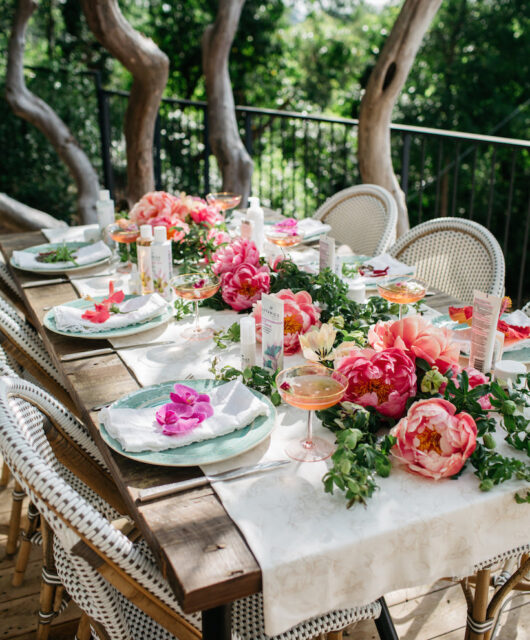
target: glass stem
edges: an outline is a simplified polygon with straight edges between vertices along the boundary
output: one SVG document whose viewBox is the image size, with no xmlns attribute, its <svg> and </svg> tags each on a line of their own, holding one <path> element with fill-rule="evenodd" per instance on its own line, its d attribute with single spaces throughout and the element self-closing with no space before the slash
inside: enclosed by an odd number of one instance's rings
<svg viewBox="0 0 530 640">
<path fill-rule="evenodd" d="M 399 304 L 399 312 L 398 319 L 401 320 L 402 318 L 402 311 L 403 305 L 401 304 Z"/>
<path fill-rule="evenodd" d="M 308 413 L 307 426 L 307 433 L 305 442 L 303 444 L 305 448 L 309 449 L 313 447 L 313 438 L 312 419 L 313 411 L 309 409 Z"/>
<path fill-rule="evenodd" d="M 195 334 L 200 332 L 199 319 L 199 313 L 198 300 L 194 300 L 195 308 L 195 325 L 194 330 Z"/>
</svg>

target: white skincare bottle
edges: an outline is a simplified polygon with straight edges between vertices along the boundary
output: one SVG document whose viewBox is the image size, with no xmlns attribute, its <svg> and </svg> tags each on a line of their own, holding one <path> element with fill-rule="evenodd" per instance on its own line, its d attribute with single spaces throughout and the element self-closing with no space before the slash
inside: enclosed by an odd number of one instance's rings
<svg viewBox="0 0 530 640">
<path fill-rule="evenodd" d="M 246 216 L 252 225 L 252 233 L 251 238 L 261 255 L 263 251 L 264 239 L 264 212 L 260 205 L 260 201 L 258 197 L 249 197 L 250 206 L 247 210 Z"/>
<path fill-rule="evenodd" d="M 99 199 L 96 203 L 97 221 L 100 228 L 102 230 L 109 225 L 113 223 L 115 219 L 114 208 L 114 202 L 110 197 L 110 192 L 107 190 L 99 190 Z"/>
<path fill-rule="evenodd" d="M 241 368 L 244 372 L 246 368 L 254 366 L 256 363 L 255 351 L 256 343 L 255 318 L 251 316 L 241 317 L 240 324 L 240 334 L 241 356 Z"/>
<path fill-rule="evenodd" d="M 129 289 L 129 294 L 134 295 L 141 295 L 141 282 L 139 272 L 136 264 L 132 264 L 131 271 L 128 283 Z"/>
<path fill-rule="evenodd" d="M 172 242 L 167 237 L 167 230 L 165 226 L 154 226 L 154 240 L 151 247 L 152 257 L 153 287 L 154 291 L 160 294 L 167 300 L 171 300 L 172 296 L 172 291 L 170 286 L 170 282 L 172 275 Z"/>
<path fill-rule="evenodd" d="M 152 253 L 153 233 L 151 225 L 140 225 L 140 236 L 137 241 L 137 257 L 138 267 L 141 283 L 141 289 L 142 295 L 153 293 Z"/>
</svg>

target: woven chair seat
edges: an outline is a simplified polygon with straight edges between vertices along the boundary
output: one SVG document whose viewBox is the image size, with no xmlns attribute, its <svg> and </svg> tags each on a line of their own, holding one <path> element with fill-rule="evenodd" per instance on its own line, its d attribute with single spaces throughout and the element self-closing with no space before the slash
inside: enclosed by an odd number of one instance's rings
<svg viewBox="0 0 530 640">
<path fill-rule="evenodd" d="M 484 227 L 476 222 L 463 219 L 447 217 L 424 222 L 403 235 L 389 250 L 390 254 L 404 263 L 416 267 L 416 275 L 432 286 L 456 298 L 466 304 L 472 304 L 474 289 L 501 297 L 504 293 L 505 262 L 501 247 L 492 234 Z"/>
<path fill-rule="evenodd" d="M 133 542 L 110 523 L 118 513 L 57 461 L 44 434 L 42 414 L 23 399 L 28 397 L 56 420 L 64 419 L 55 402 L 40 390 L 19 379 L 5 378 L 0 381 L 0 448 L 14 475 L 53 531 L 57 571 L 70 596 L 90 617 L 101 625 L 112 640 L 143 637 L 151 639 L 173 637 L 154 620 L 130 602 L 113 586 L 78 552 L 78 545 L 85 543 L 124 575 L 128 576 L 160 602 L 175 612 L 185 623 L 196 629 L 200 628 L 200 616 L 184 614 L 167 582 L 163 577 L 144 541 Z M 278 636 L 275 640 L 305 640 L 324 632 L 339 630 L 358 620 L 380 615 L 380 606 L 375 604 L 331 613 L 311 619 Z M 267 640 L 263 628 L 263 613 L 261 595 L 238 600 L 232 607 L 233 640 Z"/>
<path fill-rule="evenodd" d="M 342 190 L 325 201 L 316 212 L 313 217 L 331 226 L 331 234 L 339 243 L 348 245 L 354 253 L 372 256 L 383 254 L 395 240 L 397 217 L 397 205 L 392 195 L 385 189 L 377 185 L 363 184 Z"/>
</svg>

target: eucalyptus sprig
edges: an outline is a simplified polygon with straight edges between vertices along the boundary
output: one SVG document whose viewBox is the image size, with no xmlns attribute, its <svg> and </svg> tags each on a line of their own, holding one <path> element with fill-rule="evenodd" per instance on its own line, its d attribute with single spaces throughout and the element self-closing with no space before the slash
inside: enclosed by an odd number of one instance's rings
<svg viewBox="0 0 530 640">
<path fill-rule="evenodd" d="M 70 262 L 77 266 L 77 263 L 75 259 L 76 249 L 72 249 L 63 244 L 63 245 L 56 248 L 56 249 L 39 253 L 35 259 L 39 262 L 47 263 Z"/>
<path fill-rule="evenodd" d="M 229 342 L 234 342 L 232 343 L 240 342 L 240 324 L 236 322 L 229 326 L 227 330 L 219 330 L 214 332 L 213 339 L 217 347 L 221 349 L 226 349 Z"/>
</svg>

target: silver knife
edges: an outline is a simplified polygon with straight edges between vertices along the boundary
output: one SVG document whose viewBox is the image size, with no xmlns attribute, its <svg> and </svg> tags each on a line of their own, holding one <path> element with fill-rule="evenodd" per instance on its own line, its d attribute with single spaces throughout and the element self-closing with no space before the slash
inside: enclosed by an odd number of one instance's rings
<svg viewBox="0 0 530 640">
<path fill-rule="evenodd" d="M 140 503 L 206 485 L 211 483 L 230 480 L 268 471 L 288 464 L 292 461 L 284 459 L 248 466 L 239 467 L 232 470 L 217 474 L 207 475 L 192 479 L 168 484 L 139 491 L 135 502 Z"/>
<path fill-rule="evenodd" d="M 23 289 L 29 288 L 33 288 L 42 286 L 58 284 L 67 283 L 73 280 L 79 280 L 100 277 L 104 277 L 117 276 L 118 274 L 105 272 L 107 273 L 89 274 L 66 277 L 61 277 L 42 280 L 30 281 L 26 282 L 21 285 Z"/>
<path fill-rule="evenodd" d="M 108 347 L 67 354 L 60 357 L 60 362 L 65 362 L 92 357 L 111 354 L 118 351 L 131 349 L 148 347 L 153 346 L 153 347 L 174 344 L 175 340 L 165 340 L 167 341 L 149 342 L 129 345 L 122 347 Z"/>
</svg>

